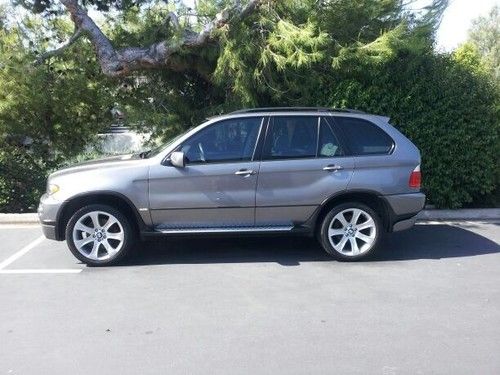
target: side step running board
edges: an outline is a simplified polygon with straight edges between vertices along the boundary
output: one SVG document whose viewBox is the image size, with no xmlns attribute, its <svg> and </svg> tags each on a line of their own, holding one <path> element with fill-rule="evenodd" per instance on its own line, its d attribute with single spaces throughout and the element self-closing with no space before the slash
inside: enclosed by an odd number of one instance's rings
<svg viewBox="0 0 500 375">
<path fill-rule="evenodd" d="M 224 228 L 226 227 L 218 228 L 158 228 L 154 231 L 165 234 L 181 234 L 214 233 L 233 233 L 264 232 L 285 232 L 293 230 L 293 226 L 266 226 L 264 227 L 232 227 Z"/>
</svg>

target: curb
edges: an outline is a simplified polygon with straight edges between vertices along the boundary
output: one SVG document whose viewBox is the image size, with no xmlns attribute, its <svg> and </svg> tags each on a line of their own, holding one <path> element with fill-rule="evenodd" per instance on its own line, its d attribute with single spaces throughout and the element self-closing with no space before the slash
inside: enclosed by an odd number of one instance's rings
<svg viewBox="0 0 500 375">
<path fill-rule="evenodd" d="M 483 209 L 463 209 L 449 210 L 445 209 L 441 210 L 437 209 L 430 209 L 421 211 L 417 216 L 417 220 L 422 220 L 426 221 L 431 220 L 490 220 L 495 219 L 500 220 L 500 209 L 496 208 L 487 208 Z"/>
<path fill-rule="evenodd" d="M 16 213 L 0 213 L 0 224 L 37 224 L 39 223 L 38 216 L 36 213 L 24 213 L 20 214 Z"/>
<path fill-rule="evenodd" d="M 500 220 L 500 208 L 489 208 L 487 209 L 466 209 L 448 210 L 430 209 L 421 211 L 417 216 L 417 220 L 423 221 L 442 220 Z M 24 213 L 20 214 L 8 213 L 0 213 L 0 224 L 39 224 L 38 215 L 35 213 Z"/>
</svg>

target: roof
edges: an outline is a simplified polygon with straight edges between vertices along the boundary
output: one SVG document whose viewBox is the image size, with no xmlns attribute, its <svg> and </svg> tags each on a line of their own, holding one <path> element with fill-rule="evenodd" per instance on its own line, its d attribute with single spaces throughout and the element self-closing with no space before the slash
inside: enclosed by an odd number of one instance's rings
<svg viewBox="0 0 500 375">
<path fill-rule="evenodd" d="M 270 112 L 331 112 L 354 113 L 362 114 L 365 113 L 359 110 L 343 108 L 341 109 L 336 108 L 316 107 L 265 107 L 261 108 L 254 108 L 238 110 L 228 114 L 242 114 L 247 113 Z"/>
</svg>

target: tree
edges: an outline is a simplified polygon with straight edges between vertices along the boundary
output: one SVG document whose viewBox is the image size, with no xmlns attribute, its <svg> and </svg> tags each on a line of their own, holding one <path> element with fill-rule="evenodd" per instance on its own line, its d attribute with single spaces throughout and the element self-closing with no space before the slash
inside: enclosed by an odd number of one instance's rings
<svg viewBox="0 0 500 375">
<path fill-rule="evenodd" d="M 364 66 L 355 74 L 343 69 L 325 85 L 331 87 L 327 95 L 330 100 L 329 106 L 344 106 L 363 109 L 369 112 L 383 114 L 391 117 L 391 123 L 413 141 L 421 151 L 424 188 L 429 200 L 438 207 L 458 208 L 470 202 L 480 203 L 496 187 L 500 152 L 500 128 L 498 107 L 499 95 L 475 50 L 459 51 L 452 54 L 437 55 L 433 53 L 417 54 L 402 49 L 384 62 L 376 65 Z"/>
<path fill-rule="evenodd" d="M 55 34 L 54 38 L 66 38 L 70 25 L 59 20 L 47 22 L 37 17 L 27 17 L 18 25 L 0 29 L 0 211 L 20 211 L 28 209 L 33 210 L 37 201 L 44 190 L 46 175 L 66 160 L 76 155 L 91 141 L 96 137 L 98 131 L 109 125 L 110 116 L 109 111 L 113 102 L 113 86 L 107 85 L 100 75 L 90 48 L 84 46 L 76 53 L 68 53 L 59 59 L 33 67 L 33 62 L 40 51 L 46 50 L 48 30 Z"/>
<path fill-rule="evenodd" d="M 252 20 L 251 29 L 258 32 L 248 35 L 261 39 L 277 28 L 284 40 L 277 39 L 274 43 L 284 46 L 288 40 L 288 52 L 295 52 L 290 50 L 291 38 L 302 32 L 305 40 L 318 31 L 317 27 L 321 23 L 340 32 L 338 42 L 343 40 L 342 35 L 348 35 L 348 44 L 370 42 L 388 29 L 394 28 L 403 20 L 415 23 L 415 17 L 405 10 L 404 2 L 400 0 L 377 1 L 371 0 L 346 1 L 286 0 L 281 1 L 267 0 L 201 1 L 193 14 L 186 14 L 182 21 L 175 10 L 175 1 L 160 24 L 166 31 L 161 39 L 139 47 L 127 45 L 117 49 L 111 40 L 87 13 L 87 9 L 76 0 L 60 0 L 75 26 L 74 34 L 62 47 L 40 56 L 40 60 L 59 54 L 83 35 L 92 43 L 99 63 L 104 74 L 114 77 L 126 76 L 135 71 L 156 68 L 166 69 L 177 72 L 192 70 L 204 75 L 207 70 L 201 68 L 204 62 L 199 53 L 201 49 L 219 44 L 223 35 L 240 29 L 243 24 L 249 25 Z M 89 2 L 104 10 L 114 8 L 126 12 L 134 9 L 141 5 L 156 6 L 158 3 L 138 2 L 105 3 L 100 0 Z M 434 0 L 422 18 L 424 23 L 432 23 L 439 17 L 447 4 L 447 0 Z M 22 4 L 37 12 L 58 13 L 57 7 L 49 0 L 36 0 L 32 2 L 20 0 Z M 306 46 L 297 46 L 296 50 L 299 63 L 318 56 L 317 54 L 304 54 L 301 48 Z M 357 22 L 350 25 L 334 15 L 339 9 Z M 358 34 L 350 32 L 362 25 L 363 29 L 358 30 Z M 344 28 L 329 21 L 339 21 Z M 196 19 L 193 26 L 191 22 L 192 18 Z"/>
<path fill-rule="evenodd" d="M 497 83 L 500 85 L 500 5 L 495 5 L 491 10 L 488 15 L 479 17 L 473 21 L 471 29 L 469 31 L 469 41 L 477 47 L 478 51 L 490 68 Z"/>
<path fill-rule="evenodd" d="M 104 74 L 114 77 L 127 75 L 134 71 L 161 67 L 180 72 L 190 69 L 196 69 L 196 64 L 191 64 L 187 61 L 179 62 L 175 57 L 183 52 L 200 48 L 213 42 L 212 33 L 216 30 L 233 23 L 241 22 L 255 11 L 261 4 L 263 0 L 250 0 L 243 6 L 239 0 L 232 6 L 226 7 L 220 12 L 197 33 L 189 28 L 182 28 L 175 12 L 169 12 L 166 21 L 174 29 L 169 40 L 162 40 L 143 47 L 127 47 L 116 49 L 111 41 L 89 16 L 86 9 L 76 0 L 60 0 L 70 15 L 75 27 L 74 33 L 65 45 L 57 50 L 51 51 L 40 57 L 41 60 L 59 53 L 77 40 L 81 35 L 85 34 L 94 47 L 99 63 Z"/>
<path fill-rule="evenodd" d="M 447 1 L 436 0 L 423 9 L 410 9 L 412 2 L 400 0 L 263 0 L 259 1 L 215 0 L 198 0 L 196 9 L 190 10 L 177 2 L 88 0 L 84 3 L 64 0 L 66 7 L 54 0 L 23 0 L 24 6 L 43 15 L 37 18 L 45 26 L 33 33 L 20 32 L 22 42 L 16 44 L 12 35 L 12 48 L 3 61 L 6 66 L 18 66 L 0 77 L 0 96 L 4 80 L 14 82 L 8 87 L 17 95 L 7 97 L 13 112 L 4 111 L 4 124 L 17 124 L 15 128 L 24 129 L 18 134 L 33 134 L 42 128 L 51 135 L 40 137 L 40 147 L 61 156 L 52 165 L 64 162 L 64 154 L 72 155 L 90 136 L 85 129 L 95 130 L 106 123 L 104 112 L 115 102 L 125 111 L 129 125 L 150 129 L 159 139 L 167 138 L 211 115 L 247 106 L 283 106 L 300 105 L 350 107 L 391 116 L 393 124 L 413 140 L 422 151 L 424 186 L 432 202 L 442 207 L 457 207 L 482 197 L 494 189 L 499 140 L 498 117 L 498 96 L 474 49 L 464 49 L 452 55 L 437 55 L 433 48 L 435 31 Z M 45 123 L 35 116 L 22 117 L 21 109 L 35 114 L 43 108 L 55 108 L 49 113 L 63 112 L 65 116 L 51 116 Z M 44 97 L 23 102 L 22 96 L 32 96 L 45 89 L 43 78 L 53 83 L 45 86 L 56 100 Z M 104 16 L 97 26 L 87 13 L 84 6 L 100 10 Z M 168 54 L 158 60 L 155 53 L 167 50 Z M 69 75 L 64 79 L 55 73 L 61 70 Z M 23 57 L 18 61 L 9 57 L 17 53 Z M 66 116 L 75 116 L 75 122 L 65 121 Z M 68 10 L 74 19 L 68 20 L 65 15 Z"/>
</svg>

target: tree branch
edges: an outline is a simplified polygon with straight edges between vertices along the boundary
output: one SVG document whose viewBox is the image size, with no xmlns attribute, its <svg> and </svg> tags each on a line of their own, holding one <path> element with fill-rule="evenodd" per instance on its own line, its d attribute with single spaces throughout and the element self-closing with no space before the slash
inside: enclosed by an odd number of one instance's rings
<svg viewBox="0 0 500 375">
<path fill-rule="evenodd" d="M 167 18 L 166 17 L 166 22 L 167 26 L 170 22 L 175 29 L 179 29 L 180 27 L 180 25 L 178 17 L 176 13 L 174 12 L 169 12 Z"/>
<path fill-rule="evenodd" d="M 114 77 L 125 76 L 134 71 L 155 68 L 167 68 L 178 72 L 186 70 L 190 67 L 175 61 L 171 57 L 183 50 L 200 48 L 211 42 L 214 31 L 233 22 L 240 22 L 253 13 L 264 0 L 251 0 L 242 8 L 239 1 L 235 0 L 235 5 L 223 10 L 198 33 L 186 29 L 181 40 L 173 41 L 161 41 L 146 47 L 128 47 L 116 50 L 108 38 L 88 15 L 85 9 L 78 4 L 78 0 L 60 0 L 69 13 L 76 29 L 87 36 L 94 48 L 103 73 L 108 76 Z M 180 28 L 176 13 L 170 12 L 167 20 L 175 27 Z M 47 53 L 51 56 L 61 53 L 61 48 Z M 72 37 L 69 42 L 73 43 Z"/>
<path fill-rule="evenodd" d="M 42 54 L 36 59 L 35 64 L 35 65 L 39 65 L 49 58 L 62 54 L 65 50 L 77 41 L 83 34 L 81 29 L 77 28 L 76 27 L 74 34 L 72 35 L 68 41 L 58 48 L 46 52 Z"/>
</svg>

